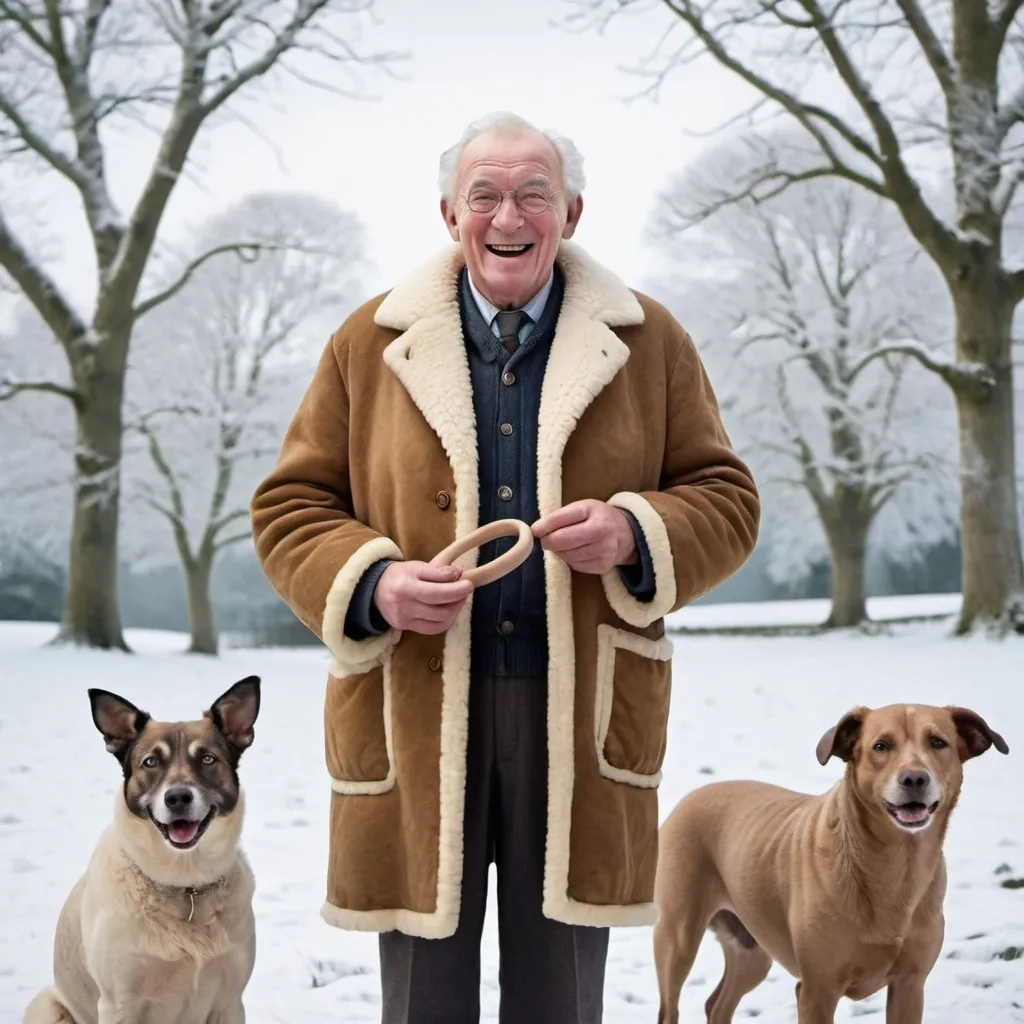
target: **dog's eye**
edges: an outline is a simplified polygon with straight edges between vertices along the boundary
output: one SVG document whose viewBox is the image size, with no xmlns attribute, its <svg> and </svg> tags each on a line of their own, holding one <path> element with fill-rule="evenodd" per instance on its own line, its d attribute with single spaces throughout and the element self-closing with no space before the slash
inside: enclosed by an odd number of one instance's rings
<svg viewBox="0 0 1024 1024">
<path fill-rule="evenodd" d="M 873 750 L 877 752 L 888 752 L 891 748 L 887 742 L 883 741 L 878 741 L 873 745 Z"/>
<path fill-rule="evenodd" d="M 216 761 L 216 757 L 211 754 L 207 753 L 202 756 L 201 761 L 204 765 L 213 765 Z"/>
<path fill-rule="evenodd" d="M 157 767 L 159 762 L 157 757 L 154 755 L 148 755 L 142 762 L 142 766 L 146 768 L 153 768 Z"/>
<path fill-rule="evenodd" d="M 933 749 L 945 749 L 950 745 L 943 739 L 937 736 L 930 739 L 930 744 Z"/>
</svg>

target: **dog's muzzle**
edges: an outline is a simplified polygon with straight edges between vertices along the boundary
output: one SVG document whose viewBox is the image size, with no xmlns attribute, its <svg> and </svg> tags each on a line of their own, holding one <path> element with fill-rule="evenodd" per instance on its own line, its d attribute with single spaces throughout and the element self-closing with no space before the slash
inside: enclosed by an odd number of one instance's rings
<svg viewBox="0 0 1024 1024">
<path fill-rule="evenodd" d="M 166 841 L 174 848 L 185 850 L 195 846 L 216 814 L 216 808 L 209 805 L 200 792 L 189 786 L 176 786 L 165 789 L 147 809 L 154 824 Z"/>
<path fill-rule="evenodd" d="M 917 769 L 901 771 L 887 788 L 884 803 L 886 811 L 899 827 L 907 831 L 917 831 L 927 827 L 940 803 L 940 790 L 929 772 Z"/>
</svg>

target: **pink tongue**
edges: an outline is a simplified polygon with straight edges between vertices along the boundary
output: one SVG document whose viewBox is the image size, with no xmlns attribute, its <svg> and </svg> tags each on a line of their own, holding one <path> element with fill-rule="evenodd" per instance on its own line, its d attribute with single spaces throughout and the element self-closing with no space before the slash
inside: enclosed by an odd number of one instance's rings
<svg viewBox="0 0 1024 1024">
<path fill-rule="evenodd" d="M 926 820 L 928 816 L 928 809 L 924 806 L 916 806 L 914 807 L 902 807 L 898 809 L 897 814 L 900 821 L 907 823 L 917 823 Z"/>
<path fill-rule="evenodd" d="M 199 822 L 180 820 L 171 823 L 168 827 L 168 833 L 172 841 L 176 843 L 182 844 L 190 842 L 198 832 Z"/>
</svg>

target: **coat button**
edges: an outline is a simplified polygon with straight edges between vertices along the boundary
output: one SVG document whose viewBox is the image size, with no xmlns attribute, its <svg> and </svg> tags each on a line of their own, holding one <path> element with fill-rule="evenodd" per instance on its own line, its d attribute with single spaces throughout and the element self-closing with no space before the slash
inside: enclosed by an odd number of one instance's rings
<svg viewBox="0 0 1024 1024">
<path fill-rule="evenodd" d="M 441 658 L 435 655 L 430 658 L 428 664 L 430 670 L 436 672 L 441 669 L 442 663 Z"/>
<path fill-rule="evenodd" d="M 450 496 L 447 492 L 442 490 L 437 493 L 435 500 L 438 507 L 443 510 L 449 508 L 451 500 Z"/>
<path fill-rule="evenodd" d="M 514 632 L 515 627 L 513 622 L 509 620 L 503 620 L 499 625 L 499 630 L 502 635 L 509 636 Z"/>
<path fill-rule="evenodd" d="M 499 499 L 506 502 L 511 500 L 513 496 L 512 488 L 506 485 L 503 485 L 498 488 L 498 495 Z"/>
<path fill-rule="evenodd" d="M 511 436 L 513 433 L 513 428 L 512 424 L 507 422 L 501 424 L 499 428 L 502 435 L 507 436 Z"/>
<path fill-rule="evenodd" d="M 515 374 L 510 371 L 505 371 L 502 375 L 501 380 L 506 386 L 510 386 L 514 384 L 516 379 Z"/>
</svg>

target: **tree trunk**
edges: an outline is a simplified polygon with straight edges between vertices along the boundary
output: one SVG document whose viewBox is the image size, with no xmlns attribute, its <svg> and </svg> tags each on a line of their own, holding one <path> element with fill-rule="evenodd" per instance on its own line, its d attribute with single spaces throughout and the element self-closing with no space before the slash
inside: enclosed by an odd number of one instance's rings
<svg viewBox="0 0 1024 1024">
<path fill-rule="evenodd" d="M 841 521 L 827 530 L 830 553 L 831 587 L 832 604 L 830 614 L 825 624 L 829 628 L 854 627 L 867 620 L 866 604 L 865 569 L 867 538 L 867 529 L 859 523 Z"/>
<path fill-rule="evenodd" d="M 55 642 L 109 649 L 127 650 L 119 615 L 117 579 L 118 559 L 117 545 L 120 497 L 124 368 L 102 366 L 103 359 L 99 354 L 88 380 L 78 384 L 81 397 L 77 407 L 73 522 L 69 549 L 67 590 L 60 631 Z"/>
<path fill-rule="evenodd" d="M 957 317 L 957 351 L 959 359 L 987 365 L 996 383 L 989 391 L 960 389 L 955 395 L 959 422 L 963 601 L 957 632 L 964 633 L 985 622 L 1024 632 L 1024 580 L 1016 491 L 1011 326 L 1013 307 L 1000 292 L 1001 277 L 993 275 L 979 287 L 979 278 L 984 277 L 981 267 L 966 274 L 966 283 L 954 293 Z"/>
<path fill-rule="evenodd" d="M 219 640 L 210 593 L 210 581 L 212 573 L 212 561 L 201 557 L 183 566 L 186 579 L 190 636 L 189 653 L 217 655 Z"/>
</svg>

